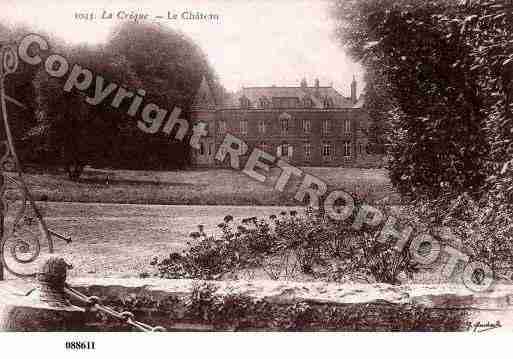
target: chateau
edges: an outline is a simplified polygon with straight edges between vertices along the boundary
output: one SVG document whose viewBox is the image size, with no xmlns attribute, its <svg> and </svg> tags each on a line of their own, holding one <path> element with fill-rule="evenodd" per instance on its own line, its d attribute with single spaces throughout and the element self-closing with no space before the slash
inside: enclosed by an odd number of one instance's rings
<svg viewBox="0 0 513 359">
<path fill-rule="evenodd" d="M 191 116 L 191 123 L 203 122 L 207 124 L 207 136 L 202 138 L 199 150 L 193 150 L 191 165 L 201 167 L 228 166 L 215 161 L 215 155 L 226 134 L 229 133 L 245 141 L 249 147 L 248 156 L 252 148 L 256 147 L 298 166 L 343 166 L 352 167 L 374 165 L 380 161 L 377 156 L 368 154 L 366 131 L 368 127 L 368 117 L 363 108 L 363 100 L 357 98 L 357 84 L 354 78 L 351 84 L 351 97 L 344 97 L 331 86 L 320 86 L 318 79 L 313 86 L 309 86 L 304 78 L 298 87 L 245 87 L 220 103 L 217 103 L 205 79 L 203 79 L 194 101 Z"/>
</svg>

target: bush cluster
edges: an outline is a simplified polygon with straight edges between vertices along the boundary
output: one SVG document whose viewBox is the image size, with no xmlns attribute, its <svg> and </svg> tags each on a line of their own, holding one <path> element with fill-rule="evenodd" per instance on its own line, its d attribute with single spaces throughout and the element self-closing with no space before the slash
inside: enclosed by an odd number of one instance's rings
<svg viewBox="0 0 513 359">
<path fill-rule="evenodd" d="M 310 279 L 336 281 L 355 280 L 369 282 L 400 283 L 400 274 L 411 276 L 419 269 L 417 264 L 413 261 L 407 248 L 400 252 L 393 248 L 394 241 L 379 241 L 379 228 L 364 228 L 358 231 L 351 227 L 354 216 L 344 221 L 335 221 L 313 209 L 308 209 L 300 216 L 296 211 L 282 212 L 279 216 L 271 215 L 269 219 L 247 218 L 236 224 L 232 216 L 226 216 L 220 225 L 221 234 L 218 238 L 207 235 L 200 224 L 198 232 L 191 233 L 191 237 L 196 240 L 189 248 L 181 253 L 173 253 L 160 261 L 156 260 L 157 275 L 163 278 L 184 278 L 209 280 L 227 278 L 238 279 L 242 277 L 250 278 L 257 271 L 264 273 L 270 279 Z"/>
<path fill-rule="evenodd" d="M 467 193 L 451 197 L 447 196 L 436 201 L 426 201 L 420 200 L 412 207 L 411 216 L 416 218 L 429 228 L 445 228 L 450 229 L 450 238 L 447 244 L 459 249 L 468 256 L 468 262 L 481 262 L 487 264 L 492 270 L 496 279 L 512 280 L 511 275 L 513 268 L 513 244 L 511 240 L 513 233 L 513 226 L 511 219 L 513 214 L 510 206 L 500 203 L 491 196 L 477 200 Z"/>
<path fill-rule="evenodd" d="M 509 206 L 495 202 L 491 199 L 475 200 L 471 195 L 464 193 L 458 196 L 442 198 L 438 201 L 428 200 L 419 200 L 403 210 L 395 225 L 399 229 L 410 225 L 414 230 L 400 252 L 395 247 L 396 241 L 391 238 L 385 241 L 380 237 L 382 226 L 353 228 L 354 214 L 345 221 L 335 221 L 316 211 L 308 209 L 301 215 L 294 211 L 271 216 L 267 219 L 247 218 L 237 224 L 229 214 L 219 226 L 222 233 L 218 236 L 207 235 L 201 225 L 191 236 L 195 241 L 189 244 L 189 248 L 181 253 L 172 253 L 167 257 L 153 262 L 157 270 L 156 275 L 162 278 L 183 278 L 208 280 L 227 279 L 254 279 L 256 275 L 267 279 L 377 282 L 397 284 L 413 278 L 414 274 L 423 269 L 429 271 L 441 268 L 444 260 L 443 252 L 435 263 L 424 265 L 416 262 L 410 252 L 410 242 L 421 234 L 430 234 L 444 246 L 450 246 L 468 256 L 468 262 L 482 262 L 489 266 L 497 279 L 511 280 L 513 269 L 513 244 L 509 239 L 513 235 L 512 214 Z M 390 209 L 382 205 L 381 211 L 387 219 Z M 357 207 L 353 213 L 359 213 Z"/>
</svg>

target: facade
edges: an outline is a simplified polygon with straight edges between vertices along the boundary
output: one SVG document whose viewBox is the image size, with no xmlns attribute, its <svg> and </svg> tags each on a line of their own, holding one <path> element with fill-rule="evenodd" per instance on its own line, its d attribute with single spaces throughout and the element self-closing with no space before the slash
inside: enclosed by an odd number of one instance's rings
<svg viewBox="0 0 513 359">
<path fill-rule="evenodd" d="M 378 158 L 367 153 L 367 138 L 365 134 L 368 126 L 368 118 L 362 106 L 363 102 L 356 97 L 357 84 L 354 78 L 351 87 L 351 98 L 344 97 L 331 86 L 321 87 L 317 79 L 314 86 L 308 86 L 306 80 L 302 80 L 299 87 L 246 87 L 221 103 L 216 102 L 204 78 L 194 102 L 191 118 L 191 123 L 204 122 L 207 126 L 207 136 L 203 137 L 199 150 L 193 150 L 192 165 L 202 167 L 227 166 L 227 164 L 216 163 L 215 155 L 226 134 L 229 133 L 245 141 L 248 146 L 248 157 L 253 148 L 257 147 L 277 157 L 284 159 L 297 166 L 343 166 L 352 167 L 373 165 Z"/>
</svg>

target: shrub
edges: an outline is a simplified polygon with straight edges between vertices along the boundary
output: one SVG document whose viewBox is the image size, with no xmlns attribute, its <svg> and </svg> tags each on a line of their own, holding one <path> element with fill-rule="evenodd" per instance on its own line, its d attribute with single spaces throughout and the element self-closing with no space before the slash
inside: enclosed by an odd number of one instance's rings
<svg viewBox="0 0 513 359">
<path fill-rule="evenodd" d="M 434 228 L 439 227 L 449 229 L 449 233 L 445 236 L 450 245 L 460 247 L 469 257 L 470 262 L 476 261 L 487 264 L 492 270 L 496 277 L 508 279 L 512 279 L 510 274 L 513 267 L 513 244 L 511 240 L 513 233 L 513 213 L 508 205 L 501 204 L 490 198 L 484 198 L 480 200 L 476 200 L 466 193 L 457 196 L 442 198 L 437 201 L 419 201 L 414 208 L 413 215 L 421 221 Z"/>
<path fill-rule="evenodd" d="M 216 279 L 230 276 L 236 279 L 244 275 L 252 276 L 256 270 L 261 270 L 271 279 L 316 279 L 336 281 L 353 280 L 374 281 L 398 284 L 401 272 L 411 276 L 418 268 L 411 258 L 407 249 L 399 252 L 393 248 L 393 243 L 378 240 L 379 230 L 370 228 L 357 231 L 350 226 L 354 217 L 344 221 L 335 221 L 311 209 L 307 209 L 304 215 L 299 215 L 294 211 L 271 216 L 268 221 L 254 217 L 243 219 L 240 224 L 234 224 L 232 216 L 227 216 L 219 226 L 222 235 L 218 238 L 206 235 L 202 226 L 190 236 L 198 241 L 181 254 L 175 253 L 157 263 L 157 275 L 163 278 L 175 278 Z"/>
<path fill-rule="evenodd" d="M 365 102 L 373 123 L 387 130 L 387 152 L 390 156 L 389 168 L 391 182 L 402 195 L 440 197 L 447 193 L 461 193 L 466 190 L 475 192 L 482 191 L 487 175 L 487 162 L 490 151 L 490 141 L 486 131 L 489 102 L 496 102 L 503 94 L 494 85 L 502 82 L 496 73 L 505 70 L 501 63 L 510 57 L 511 11 L 505 1 L 429 1 L 407 0 L 396 1 L 384 0 L 335 0 L 333 16 L 337 21 L 337 33 L 348 52 L 365 67 L 370 91 L 366 92 Z M 492 126 L 502 130 L 507 128 L 494 122 Z"/>
</svg>

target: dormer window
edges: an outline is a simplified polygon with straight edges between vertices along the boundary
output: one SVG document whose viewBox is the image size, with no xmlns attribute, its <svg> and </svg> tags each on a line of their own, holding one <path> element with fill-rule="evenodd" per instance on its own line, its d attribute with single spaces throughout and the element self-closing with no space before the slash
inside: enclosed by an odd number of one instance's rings
<svg viewBox="0 0 513 359">
<path fill-rule="evenodd" d="M 313 102 L 311 98 L 310 97 L 306 97 L 304 98 L 303 99 L 303 107 L 308 108 L 314 107 L 313 106 Z"/>
<path fill-rule="evenodd" d="M 245 96 L 243 96 L 239 99 L 240 103 L 240 107 L 243 108 L 249 108 L 251 103 L 250 104 L 250 100 Z"/>
<path fill-rule="evenodd" d="M 323 104 L 324 108 L 328 108 L 333 107 L 333 101 L 330 97 L 326 96 L 323 101 Z"/>
<path fill-rule="evenodd" d="M 265 97 L 263 97 L 259 99 L 260 108 L 263 108 L 264 109 L 269 107 L 270 103 L 270 101 Z"/>
</svg>

